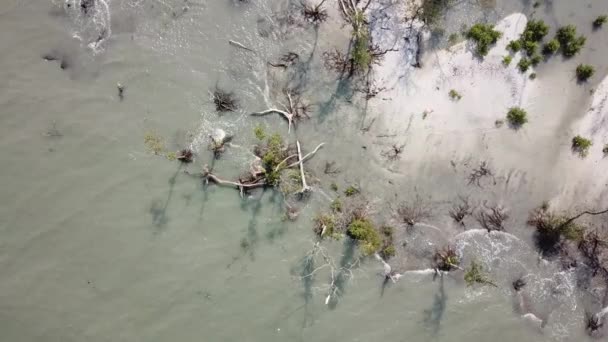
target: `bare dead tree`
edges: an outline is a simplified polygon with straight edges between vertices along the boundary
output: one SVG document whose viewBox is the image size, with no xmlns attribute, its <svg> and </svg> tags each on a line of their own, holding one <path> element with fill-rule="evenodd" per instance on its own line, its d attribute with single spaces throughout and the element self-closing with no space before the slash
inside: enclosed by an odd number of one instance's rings
<svg viewBox="0 0 608 342">
<path fill-rule="evenodd" d="M 449 211 L 449 216 L 454 219 L 455 222 L 460 224 L 464 227 L 464 223 L 463 221 L 465 217 L 473 214 L 473 209 L 469 201 L 469 197 L 458 196 L 459 201 L 456 203 L 452 203 L 452 207 Z"/>
<path fill-rule="evenodd" d="M 299 61 L 299 56 L 297 53 L 293 52 L 289 52 L 281 56 L 281 57 L 277 63 L 268 62 L 269 65 L 274 67 L 286 69 L 290 66 L 294 65 L 295 64 Z"/>
<path fill-rule="evenodd" d="M 397 207 L 396 211 L 396 215 L 398 220 L 411 226 L 412 226 L 416 223 L 426 219 L 428 219 L 432 216 L 432 212 L 431 208 L 430 203 L 427 202 L 419 195 L 417 193 L 413 201 L 407 202 L 403 202 Z"/>
<path fill-rule="evenodd" d="M 312 287 L 312 291 L 317 291 L 325 293 L 325 304 L 328 305 L 332 300 L 334 301 L 341 296 L 341 288 L 343 287 L 338 285 L 339 281 L 343 283 L 354 278 L 353 270 L 359 266 L 360 262 L 359 258 L 345 265 L 341 265 L 337 264 L 324 247 L 319 242 L 315 242 L 312 249 L 308 251 L 302 263 L 306 272 L 302 272 L 298 277 L 302 281 L 308 281 L 315 278 L 318 274 L 324 271 L 328 279 L 326 284 L 319 286 Z"/>
<path fill-rule="evenodd" d="M 349 56 L 340 52 L 337 48 L 332 51 L 325 51 L 322 56 L 325 67 L 330 70 L 342 73 L 346 73 L 351 74 L 351 60 Z"/>
<path fill-rule="evenodd" d="M 365 83 L 362 85 L 357 85 L 355 86 L 355 90 L 363 94 L 366 101 L 376 97 L 378 95 L 382 92 L 388 89 L 384 86 L 378 86 L 373 79 L 367 79 Z"/>
<path fill-rule="evenodd" d="M 238 102 L 235 97 L 234 93 L 223 90 L 218 87 L 217 86 L 212 95 L 215 106 L 217 111 L 222 112 L 234 111 L 238 109 Z"/>
<path fill-rule="evenodd" d="M 337 174 L 341 172 L 341 170 L 335 166 L 335 161 L 328 161 L 325 163 L 324 174 L 330 175 L 331 174 Z"/>
<path fill-rule="evenodd" d="M 323 6 L 326 0 L 322 0 L 318 5 L 312 5 L 308 4 L 303 1 L 300 2 L 302 9 L 302 13 L 305 19 L 312 24 L 317 25 L 327 20 L 328 16 L 327 10 Z"/>
<path fill-rule="evenodd" d="M 472 170 L 468 177 L 468 184 L 470 185 L 474 184 L 480 187 L 481 187 L 481 180 L 486 177 L 492 177 L 494 180 L 494 176 L 492 171 L 488 165 L 486 161 L 482 161 L 478 167 Z M 495 184 L 495 179 L 494 182 Z"/>
<path fill-rule="evenodd" d="M 394 161 L 400 158 L 401 153 L 402 153 L 405 146 L 405 144 L 400 145 L 394 144 L 393 144 L 390 149 L 381 154 L 385 157 L 390 161 Z"/>
<path fill-rule="evenodd" d="M 275 113 L 280 115 L 288 121 L 288 134 L 291 130 L 292 125 L 301 120 L 310 118 L 309 112 L 311 111 L 311 105 L 303 101 L 299 93 L 295 90 L 285 89 L 284 93 L 288 101 L 287 105 L 283 104 L 284 110 L 282 110 L 275 108 L 271 108 L 264 111 L 251 113 L 252 116 L 262 116 Z"/>
<path fill-rule="evenodd" d="M 480 225 L 489 232 L 494 231 L 504 231 L 504 223 L 509 217 L 505 209 L 498 205 L 488 207 L 484 205 L 477 214 L 476 218 Z"/>
</svg>

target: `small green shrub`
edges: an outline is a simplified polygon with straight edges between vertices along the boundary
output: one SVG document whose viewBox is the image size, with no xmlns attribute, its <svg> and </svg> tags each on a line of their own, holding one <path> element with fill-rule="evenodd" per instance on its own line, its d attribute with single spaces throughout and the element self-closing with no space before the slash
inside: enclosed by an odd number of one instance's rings
<svg viewBox="0 0 608 342">
<path fill-rule="evenodd" d="M 510 65 L 510 64 L 512 61 L 512 56 L 508 55 L 506 56 L 504 56 L 502 62 L 505 67 Z"/>
<path fill-rule="evenodd" d="M 531 80 L 535 80 L 537 78 L 537 74 L 536 73 L 532 73 L 529 75 L 529 79 Z"/>
<path fill-rule="evenodd" d="M 526 55 L 530 57 L 536 54 L 538 47 L 539 46 L 537 42 L 533 41 L 524 41 L 523 45 L 523 49 L 526 53 Z"/>
<path fill-rule="evenodd" d="M 495 127 L 497 128 L 501 128 L 504 124 L 504 120 L 500 119 L 497 119 L 495 122 Z"/>
<path fill-rule="evenodd" d="M 338 185 L 335 183 L 331 183 L 330 185 L 330 189 L 333 191 L 337 192 L 338 190 Z"/>
<path fill-rule="evenodd" d="M 540 55 L 536 54 L 530 58 L 530 62 L 532 65 L 533 66 L 537 66 L 542 61 L 542 57 Z"/>
<path fill-rule="evenodd" d="M 548 34 L 549 30 L 549 26 L 541 20 L 531 20 L 527 22 L 526 27 L 521 35 L 521 39 L 526 42 L 540 42 Z"/>
<path fill-rule="evenodd" d="M 458 33 L 453 33 L 449 35 L 448 40 L 448 41 L 450 45 L 454 45 L 459 42 L 460 37 Z"/>
<path fill-rule="evenodd" d="M 392 245 L 382 248 L 381 255 L 384 260 L 390 259 L 392 257 L 396 255 L 396 250 L 394 246 Z"/>
<path fill-rule="evenodd" d="M 508 122 L 511 126 L 512 127 L 516 129 L 521 127 L 523 125 L 528 122 L 527 116 L 527 112 L 521 108 L 517 107 L 513 107 L 508 110 L 507 117 L 506 117 Z"/>
<path fill-rule="evenodd" d="M 335 233 L 336 223 L 335 219 L 333 215 L 325 214 L 318 214 L 314 219 L 314 226 L 313 231 L 320 237 L 331 236 Z"/>
<path fill-rule="evenodd" d="M 345 196 L 350 197 L 355 195 L 359 193 L 360 191 L 359 189 L 354 186 L 350 185 L 352 186 L 347 187 L 344 192 Z"/>
<path fill-rule="evenodd" d="M 421 7 L 422 9 L 421 18 L 423 22 L 427 24 L 432 26 L 438 23 L 441 17 L 444 13 L 449 5 L 453 0 L 423 0 Z"/>
<path fill-rule="evenodd" d="M 449 92 L 449 95 L 451 99 L 457 101 L 461 99 L 462 97 L 462 95 L 455 90 L 453 89 L 452 88 Z"/>
<path fill-rule="evenodd" d="M 531 60 L 525 57 L 522 57 L 518 63 L 517 65 L 519 69 L 522 73 L 526 72 L 530 67 L 532 64 Z"/>
<path fill-rule="evenodd" d="M 602 150 L 602 151 L 604 155 L 604 156 L 608 155 L 608 144 L 605 144 Z"/>
<path fill-rule="evenodd" d="M 552 39 L 543 46 L 543 51 L 542 49 L 543 54 L 548 55 L 552 55 L 556 53 L 559 49 L 560 48 L 560 44 L 558 40 L 554 38 L 555 39 Z"/>
<path fill-rule="evenodd" d="M 572 140 L 572 150 L 577 153 L 582 157 L 586 157 L 590 148 L 593 144 L 591 140 L 583 137 L 579 135 L 576 135 Z"/>
<path fill-rule="evenodd" d="M 571 57 L 577 54 L 585 44 L 586 40 L 584 36 L 577 36 L 577 31 L 575 26 L 571 25 L 568 25 L 563 27 L 559 28 L 556 34 L 556 38 L 559 42 L 561 47 L 562 53 L 565 57 Z"/>
<path fill-rule="evenodd" d="M 511 40 L 507 46 L 507 49 L 511 50 L 513 52 L 517 52 L 521 50 L 522 48 L 522 42 L 519 40 L 513 40 L 512 42 Z"/>
<path fill-rule="evenodd" d="M 259 140 L 264 140 L 266 137 L 266 133 L 264 127 L 261 125 L 256 125 L 255 129 L 254 127 L 254 131 L 255 137 Z"/>
<path fill-rule="evenodd" d="M 496 287 L 498 286 L 488 278 L 487 274 L 484 274 L 483 267 L 479 264 L 474 261 L 472 261 L 469 269 L 465 272 L 464 279 L 468 286 L 472 286 L 475 284 L 490 285 Z"/>
<path fill-rule="evenodd" d="M 354 219 L 350 224 L 347 230 L 347 233 L 351 238 L 360 242 L 362 249 L 364 255 L 370 255 L 374 253 L 380 249 L 381 245 L 381 239 L 379 234 L 373 224 L 369 220 L 365 219 Z"/>
<path fill-rule="evenodd" d="M 608 20 L 608 16 L 606 15 L 600 15 L 602 16 L 598 16 L 593 22 L 593 27 L 594 29 L 598 29 L 602 27 Z"/>
<path fill-rule="evenodd" d="M 595 71 L 594 67 L 590 65 L 585 64 L 581 64 L 577 66 L 576 71 L 576 75 L 579 82 L 583 82 L 588 80 L 591 76 L 592 77 Z"/>
<path fill-rule="evenodd" d="M 488 53 L 490 45 L 495 44 L 502 34 L 501 32 L 494 30 L 493 25 L 479 23 L 472 26 L 467 33 L 467 38 L 474 41 L 476 44 L 476 53 L 480 56 L 486 56 Z"/>
<path fill-rule="evenodd" d="M 340 199 L 341 198 L 337 198 L 331 203 L 330 208 L 335 212 L 342 212 L 342 207 L 343 209 L 342 203 Z"/>
</svg>

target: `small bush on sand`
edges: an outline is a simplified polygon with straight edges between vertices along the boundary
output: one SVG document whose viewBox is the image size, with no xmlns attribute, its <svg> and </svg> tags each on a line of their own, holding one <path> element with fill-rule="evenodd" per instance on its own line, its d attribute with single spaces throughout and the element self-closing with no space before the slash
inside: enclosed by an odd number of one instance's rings
<svg viewBox="0 0 608 342">
<path fill-rule="evenodd" d="M 480 56 L 486 56 L 488 53 L 490 45 L 495 44 L 502 34 L 501 32 L 494 30 L 493 25 L 479 23 L 472 26 L 467 33 L 467 38 L 474 41 L 476 44 L 476 53 Z"/>
<path fill-rule="evenodd" d="M 528 122 L 527 116 L 527 112 L 521 108 L 517 107 L 513 107 L 508 110 L 507 117 L 506 117 L 508 122 L 513 128 L 517 129 L 524 125 L 524 124 Z"/>
<path fill-rule="evenodd" d="M 590 65 L 584 64 L 580 64 L 576 69 L 576 73 L 577 79 L 579 82 L 583 82 L 587 81 L 590 77 L 592 77 L 595 71 L 594 67 Z"/>
<path fill-rule="evenodd" d="M 344 194 L 348 197 L 354 196 L 360 192 L 360 190 L 354 186 L 350 185 L 344 192 Z"/>
<path fill-rule="evenodd" d="M 508 55 L 506 56 L 504 56 L 502 62 L 505 67 L 510 65 L 510 64 L 512 61 L 512 56 Z"/>
<path fill-rule="evenodd" d="M 593 144 L 591 140 L 583 137 L 579 135 L 576 135 L 572 140 L 572 151 L 578 154 L 582 157 L 586 157 L 590 148 Z"/>
<path fill-rule="evenodd" d="M 451 99 L 457 101 L 461 99 L 462 97 L 462 95 L 455 90 L 453 89 L 449 91 L 449 95 Z"/>
</svg>

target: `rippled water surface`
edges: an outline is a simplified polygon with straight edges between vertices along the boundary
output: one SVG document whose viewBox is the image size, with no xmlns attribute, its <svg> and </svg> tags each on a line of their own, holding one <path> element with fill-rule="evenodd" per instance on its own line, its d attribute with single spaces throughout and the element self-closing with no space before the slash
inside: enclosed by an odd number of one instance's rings
<svg viewBox="0 0 608 342">
<path fill-rule="evenodd" d="M 0 182 L 0 341 L 514 341 L 579 340 L 583 334 L 581 303 L 575 293 L 575 273 L 540 261 L 521 218 L 509 233 L 463 232 L 443 214 L 425 226 L 417 225 L 398 236 L 409 254 L 402 260 L 404 277 L 383 289 L 382 266 L 371 257 L 355 267 L 338 300 L 325 306 L 327 273 L 305 280 L 302 260 L 313 247 L 312 217 L 333 198 L 329 183 L 336 182 L 341 189 L 352 183 L 364 189 L 380 216 L 387 218 L 395 196 L 412 199 L 415 191 L 434 198 L 438 212 L 467 185 L 454 179 L 450 166 L 410 165 L 404 173 L 391 172 L 384 157 L 369 147 L 380 140 L 362 131 L 374 115 L 373 106 L 366 114 L 360 100 L 323 67 L 322 52 L 348 46 L 348 34 L 334 1 L 327 1 L 331 18 L 317 29 L 303 22 L 289 0 L 95 0 L 83 10 L 84 0 L 0 1 Z M 241 199 L 237 191 L 210 186 L 189 175 L 214 162 L 214 172 L 234 179 L 249 165 L 254 126 L 258 124 L 287 136 L 287 124 L 277 116 L 254 118 L 248 113 L 281 106 L 285 87 L 300 87 L 304 98 L 315 105 L 311 118 L 299 124 L 295 134 L 308 152 L 321 142 L 326 144 L 308 164 L 315 191 L 301 206 L 297 222 L 285 222 L 283 197 L 269 189 Z M 499 287 L 466 288 L 461 275 L 435 277 L 429 270 L 428 255 L 448 242 L 471 259 L 484 260 Z M 532 13 L 531 1 L 458 1 L 446 24 L 448 31 L 480 19 L 496 21 L 514 12 Z M 586 23 L 608 4 L 598 0 L 579 2 L 548 0 L 535 12 L 552 25 L 568 22 Z M 525 275 L 540 316 L 550 316 L 545 329 L 528 321 L 512 308 L 516 299 L 510 288 L 512 279 Z M 162 137 L 169 151 L 190 147 L 197 153 L 195 163 L 185 166 L 150 153 L 143 140 L 150 132 Z M 216 86 L 233 92 L 239 100 L 239 110 L 219 115 L 209 95 Z M 218 161 L 208 149 L 208 136 L 218 127 L 235 136 L 233 144 Z M 583 57 L 602 66 L 598 73 L 605 74 L 606 35 L 589 42 L 593 52 Z M 338 262 L 346 262 L 354 247 L 345 239 L 323 245 Z M 299 54 L 301 63 L 286 72 L 266 65 L 290 50 Z M 324 174 L 325 163 L 333 161 L 343 171 L 335 176 Z M 523 212 L 538 203 L 521 198 L 512 207 Z M 446 46 L 446 36 L 436 40 L 437 48 Z M 255 52 L 228 44 L 232 39 Z M 123 100 L 119 96 L 117 83 L 124 87 Z M 547 74 L 558 66 L 546 65 Z"/>
</svg>

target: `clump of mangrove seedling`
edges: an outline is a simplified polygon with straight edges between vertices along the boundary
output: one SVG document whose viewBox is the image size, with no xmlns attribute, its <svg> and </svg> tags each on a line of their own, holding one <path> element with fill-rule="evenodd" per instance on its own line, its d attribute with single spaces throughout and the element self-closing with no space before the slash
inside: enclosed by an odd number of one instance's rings
<svg viewBox="0 0 608 342">
<path fill-rule="evenodd" d="M 532 73 L 529 75 L 529 79 L 531 80 L 535 80 L 537 78 L 537 74 L 536 73 Z"/>
<path fill-rule="evenodd" d="M 472 170 L 468 177 L 468 184 L 470 185 L 474 184 L 481 187 L 481 180 L 484 178 L 489 177 L 493 178 L 495 183 L 494 175 L 491 169 L 486 161 L 482 161 L 478 167 Z"/>
<path fill-rule="evenodd" d="M 605 23 L 608 22 L 608 16 L 606 15 L 599 15 L 593 22 L 593 28 L 596 30 L 602 28 Z"/>
<path fill-rule="evenodd" d="M 183 163 L 187 164 L 188 163 L 192 163 L 194 156 L 193 151 L 190 149 L 183 149 L 177 154 L 176 159 Z"/>
<path fill-rule="evenodd" d="M 505 231 L 504 223 L 509 217 L 505 209 L 498 205 L 488 207 L 484 205 L 477 214 L 476 217 L 477 220 L 480 225 L 489 232 L 494 231 Z"/>
<path fill-rule="evenodd" d="M 337 184 L 335 183 L 331 183 L 330 185 L 330 189 L 335 192 L 337 192 L 339 189 Z"/>
<path fill-rule="evenodd" d="M 564 57 L 571 57 L 577 54 L 586 43 L 586 37 L 582 36 L 577 36 L 577 31 L 575 26 L 571 25 L 567 25 L 558 29 L 556 34 L 556 38 L 560 44 L 561 50 Z"/>
<path fill-rule="evenodd" d="M 602 150 L 602 153 L 605 155 L 603 156 L 608 156 L 608 144 L 605 144 Z"/>
<path fill-rule="evenodd" d="M 512 128 L 517 129 L 521 128 L 524 124 L 528 122 L 527 116 L 527 112 L 521 108 L 519 107 L 511 107 L 507 113 L 507 114 L 506 118 L 509 124 Z"/>
<path fill-rule="evenodd" d="M 372 222 L 369 219 L 363 218 L 353 220 L 349 225 L 347 232 L 348 236 L 355 240 L 359 242 L 361 248 L 364 255 L 372 255 L 380 249 L 382 243 L 381 238 L 377 230 Z"/>
<path fill-rule="evenodd" d="M 217 111 L 221 112 L 225 112 L 234 111 L 238 109 L 238 102 L 235 97 L 234 93 L 223 90 L 218 87 L 217 86 L 213 93 L 213 101 L 215 105 Z"/>
<path fill-rule="evenodd" d="M 484 272 L 483 267 L 475 261 L 471 261 L 470 267 L 466 271 L 464 275 L 464 279 L 468 287 L 472 286 L 476 284 L 487 285 L 498 287 Z"/>
<path fill-rule="evenodd" d="M 591 140 L 587 138 L 577 135 L 572 139 L 572 143 L 571 147 L 573 152 L 577 153 L 581 157 L 583 158 L 587 156 L 590 148 L 593 144 Z"/>
<path fill-rule="evenodd" d="M 464 226 L 464 222 L 463 221 L 466 216 L 472 215 L 473 211 L 472 207 L 469 202 L 469 198 L 465 197 L 459 196 L 459 202 L 453 204 L 451 209 L 449 211 L 449 216 L 457 223 Z"/>
<path fill-rule="evenodd" d="M 512 58 L 514 58 L 510 55 L 506 55 L 508 56 L 504 56 L 502 62 L 505 67 L 510 65 L 511 61 L 512 63 Z"/>
<path fill-rule="evenodd" d="M 144 134 L 144 142 L 148 149 L 156 155 L 161 155 L 167 152 L 166 151 L 166 150 L 163 138 L 154 132 L 150 131 Z"/>
<path fill-rule="evenodd" d="M 311 23 L 316 25 L 326 21 L 328 17 L 327 10 L 323 6 L 326 0 L 322 0 L 319 4 L 315 5 L 311 5 L 304 2 L 301 2 L 302 9 L 302 13 L 305 19 Z"/>
<path fill-rule="evenodd" d="M 454 89 L 452 89 L 449 91 L 449 95 L 452 100 L 457 101 L 461 99 L 462 97 L 462 95 Z"/>
<path fill-rule="evenodd" d="M 475 42 L 476 44 L 476 52 L 479 56 L 483 57 L 487 55 L 489 51 L 489 47 L 497 42 L 500 37 L 501 37 L 502 33 L 496 30 L 495 31 L 493 26 L 489 24 L 477 23 L 471 27 L 467 33 L 467 38 Z"/>
<path fill-rule="evenodd" d="M 395 211 L 396 220 L 411 226 L 423 220 L 428 219 L 432 216 L 431 205 L 418 194 L 416 194 L 415 198 L 411 201 L 404 202 L 400 203 Z"/>
<path fill-rule="evenodd" d="M 352 185 L 346 188 L 344 192 L 345 196 L 350 197 L 356 195 L 360 193 L 360 190 L 356 187 Z"/>
<path fill-rule="evenodd" d="M 460 266 L 460 259 L 456 252 L 456 250 L 449 246 L 447 246 L 442 250 L 438 251 L 434 254 L 433 261 L 433 267 L 436 271 L 449 272 L 455 269 L 460 269 L 459 264 Z"/>
<path fill-rule="evenodd" d="M 590 77 L 592 77 L 595 71 L 594 67 L 590 65 L 586 64 L 579 64 L 576 69 L 576 75 L 577 79 L 579 82 L 583 82 L 587 81 Z"/>
</svg>

